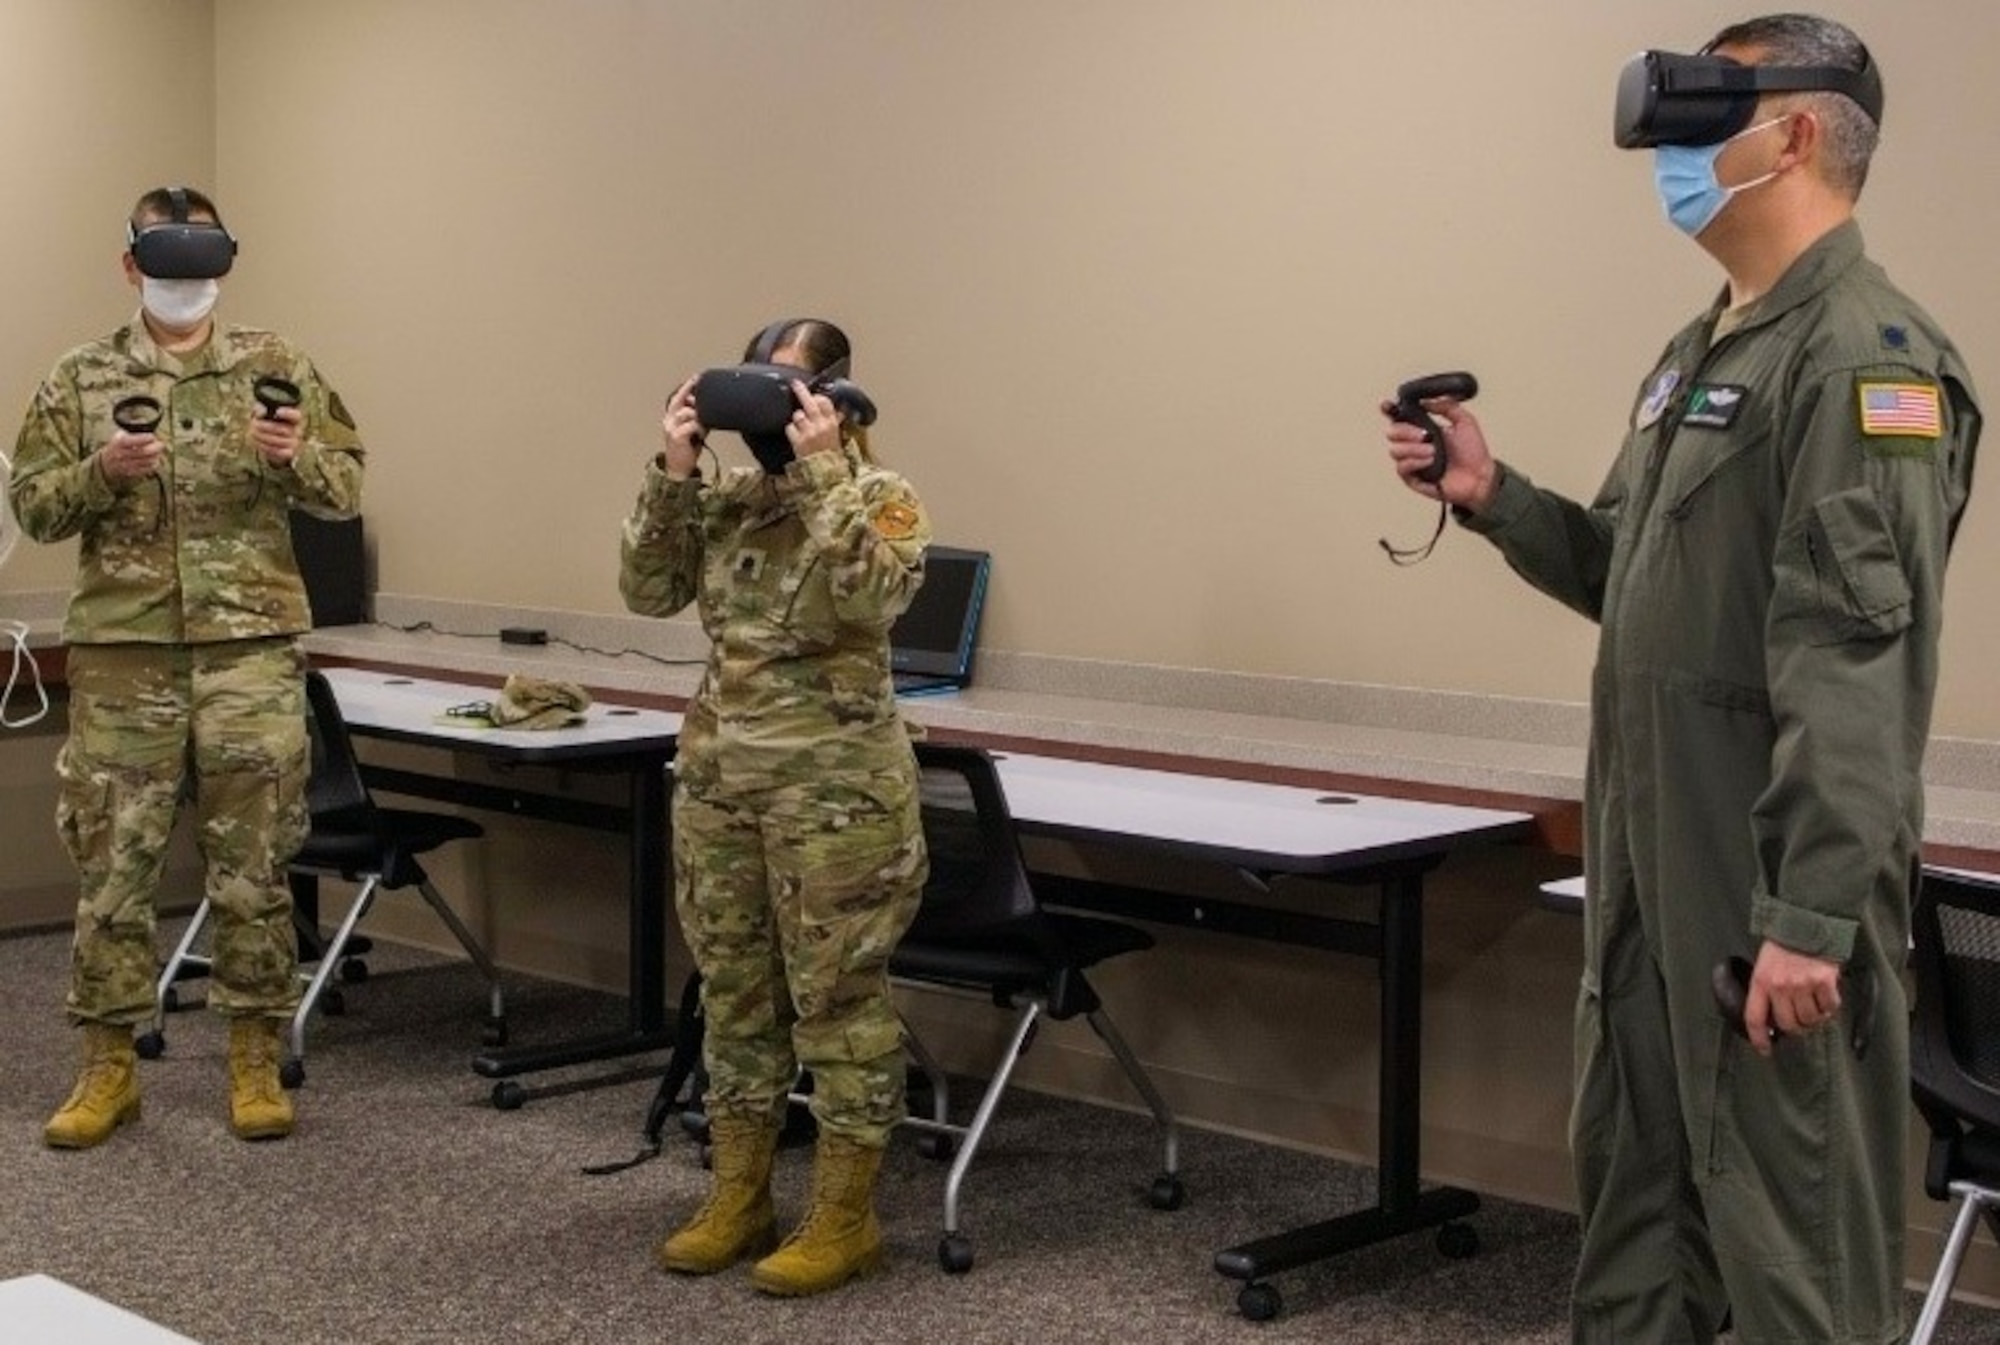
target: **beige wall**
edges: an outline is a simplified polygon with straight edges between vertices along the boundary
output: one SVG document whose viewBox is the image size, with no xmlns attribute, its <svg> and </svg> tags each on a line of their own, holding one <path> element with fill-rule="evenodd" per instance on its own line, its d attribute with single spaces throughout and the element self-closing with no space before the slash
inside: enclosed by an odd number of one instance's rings
<svg viewBox="0 0 2000 1345">
<path fill-rule="evenodd" d="M 0 167 L 10 185 L 7 244 L 0 248 L 0 290 L 7 308 L 0 335 L 0 449 L 11 457 L 14 427 L 35 386 L 65 350 L 120 323 L 136 305 L 119 267 L 126 211 L 144 188 L 176 181 L 212 187 L 215 180 L 215 35 L 211 0 L 8 0 L 0 6 Z M 22 542 L 0 576 L 0 590 L 66 588 L 73 568 L 73 546 L 41 547 Z"/>
<path fill-rule="evenodd" d="M 998 552 L 987 639 L 997 648 L 1581 700 L 1592 642 L 1586 626 L 1525 589 L 1469 535 L 1414 572 L 1388 567 L 1374 539 L 1420 537 L 1432 517 L 1383 467 L 1374 402 L 1402 376 L 1462 364 L 1485 381 L 1479 407 L 1498 447 L 1542 481 L 1587 495 L 1600 478 L 1637 385 L 1663 341 L 1719 283 L 1710 262 L 1659 218 L 1646 157 L 1609 146 L 1610 94 L 1619 63 L 1642 45 L 1695 46 L 1742 4 L 1520 6 L 1429 0 L 1387 5 L 1315 0 L 1029 0 L 982 6 L 890 0 L 563 4 L 548 0 L 217 0 L 217 169 L 246 249 L 230 308 L 303 338 L 343 388 L 373 449 L 368 507 L 389 592 L 615 611 L 613 544 L 663 397 L 681 374 L 729 358 L 766 318 L 799 310 L 836 315 L 857 337 L 860 375 L 885 409 L 876 443 L 914 478 L 947 538 Z M 1985 0 L 1933 0 L 1920 21 L 1844 0 L 1822 6 L 1861 25 L 1887 73 L 1888 137 L 1863 213 L 1874 249 L 1956 334 L 1977 370 L 2000 358 L 2000 269 L 1985 264 L 2000 179 L 1966 157 L 1979 128 L 2000 124 L 2000 90 L 1983 66 L 2000 41 L 2000 9 Z M 2000 522 L 1980 504 L 1960 540 L 1940 732 L 2000 735 L 2000 711 L 1975 674 L 2000 656 Z"/>
</svg>

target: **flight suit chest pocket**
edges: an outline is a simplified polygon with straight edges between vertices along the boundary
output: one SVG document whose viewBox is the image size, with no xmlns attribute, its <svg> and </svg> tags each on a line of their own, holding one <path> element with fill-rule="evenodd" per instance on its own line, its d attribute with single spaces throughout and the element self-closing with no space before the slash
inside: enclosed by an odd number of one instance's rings
<svg viewBox="0 0 2000 1345">
<path fill-rule="evenodd" d="M 1747 424 L 1727 430 L 1682 424 L 1666 449 L 1658 493 L 1665 515 L 1676 522 L 1695 516 L 1720 484 L 1731 475 L 1754 467 L 1764 456 L 1769 437 L 1761 428 Z"/>
</svg>

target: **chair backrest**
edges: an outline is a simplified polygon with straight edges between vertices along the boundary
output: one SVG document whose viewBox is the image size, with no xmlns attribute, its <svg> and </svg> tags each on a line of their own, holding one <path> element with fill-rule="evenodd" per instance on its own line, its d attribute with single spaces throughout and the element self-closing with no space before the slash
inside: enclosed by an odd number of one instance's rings
<svg viewBox="0 0 2000 1345">
<path fill-rule="evenodd" d="M 919 766 L 923 824 L 932 865 L 919 912 L 906 939 L 931 942 L 1003 942 L 1040 947 L 1050 936 L 1030 882 L 998 772 L 991 756 L 977 748 L 920 742 L 914 745 Z"/>
<path fill-rule="evenodd" d="M 325 675 L 317 670 L 307 670 L 306 679 L 311 765 L 306 792 L 308 811 L 316 828 L 331 828 L 343 831 L 366 831 L 372 829 L 375 808 L 360 771 L 335 692 Z"/>
<path fill-rule="evenodd" d="M 1935 1136 L 1953 1140 L 1965 1126 L 2000 1133 L 2000 882 L 1925 870 L 1912 917 L 1912 963 L 1916 998 L 1911 1037 L 1912 1092 Z"/>
</svg>

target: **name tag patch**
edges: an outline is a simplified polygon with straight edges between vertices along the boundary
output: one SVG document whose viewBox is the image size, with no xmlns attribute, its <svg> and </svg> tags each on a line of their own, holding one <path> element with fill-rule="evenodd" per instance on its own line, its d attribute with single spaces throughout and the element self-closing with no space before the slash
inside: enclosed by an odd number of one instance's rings
<svg viewBox="0 0 2000 1345">
<path fill-rule="evenodd" d="M 1857 384 L 1860 431 L 1865 436 L 1914 437 L 1935 439 L 1942 436 L 1942 420 L 1939 390 L 1933 384 L 1865 381 Z"/>
<path fill-rule="evenodd" d="M 1690 389 L 1685 411 L 1680 422 L 1683 427 L 1726 429 L 1732 424 L 1744 405 L 1748 389 L 1743 385 L 1697 384 Z"/>
</svg>

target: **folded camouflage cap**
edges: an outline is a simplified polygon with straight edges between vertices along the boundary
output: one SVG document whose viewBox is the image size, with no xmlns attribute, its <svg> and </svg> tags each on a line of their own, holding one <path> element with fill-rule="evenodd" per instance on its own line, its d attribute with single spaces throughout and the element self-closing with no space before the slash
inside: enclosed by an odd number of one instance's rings
<svg viewBox="0 0 2000 1345">
<path fill-rule="evenodd" d="M 583 722 L 592 698 L 584 688 L 574 683 L 516 673 L 509 675 L 500 695 L 487 709 L 487 716 L 494 726 L 513 729 L 553 729 Z"/>
</svg>

